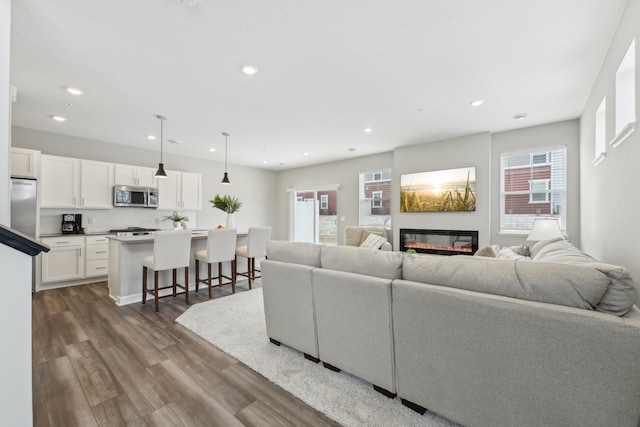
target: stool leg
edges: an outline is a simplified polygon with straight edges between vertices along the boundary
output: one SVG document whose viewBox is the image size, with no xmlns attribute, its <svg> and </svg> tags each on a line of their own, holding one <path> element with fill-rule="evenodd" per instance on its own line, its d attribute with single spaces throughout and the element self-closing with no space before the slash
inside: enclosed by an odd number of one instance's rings
<svg viewBox="0 0 640 427">
<path fill-rule="evenodd" d="M 252 277 L 251 262 L 251 258 L 247 258 L 248 262 L 247 267 L 248 286 L 250 290 L 252 287 Z"/>
<path fill-rule="evenodd" d="M 187 265 L 185 268 L 184 287 L 185 285 L 185 295 L 186 305 L 189 305 L 189 268 Z"/>
<path fill-rule="evenodd" d="M 235 286 L 237 277 L 236 266 L 236 258 L 234 257 L 235 258 L 231 261 L 232 277 L 232 293 L 235 293 Z"/>
<path fill-rule="evenodd" d="M 197 258 L 195 261 L 196 276 L 195 291 L 197 293 L 199 289 L 199 261 Z"/>
<path fill-rule="evenodd" d="M 220 286 L 222 286 L 222 262 L 219 262 L 218 265 L 218 281 Z"/>
<path fill-rule="evenodd" d="M 208 286 L 209 298 L 210 300 L 212 296 L 211 292 L 212 282 L 212 264 L 210 263 L 208 263 Z"/>
<path fill-rule="evenodd" d="M 146 304 L 147 284 L 147 267 L 143 267 L 143 271 L 142 290 L 142 304 Z"/>
<path fill-rule="evenodd" d="M 158 273 L 160 273 L 156 270 L 154 270 L 154 291 L 155 307 L 155 311 L 158 312 L 159 310 L 159 299 L 158 280 Z"/>
<path fill-rule="evenodd" d="M 172 279 L 173 293 L 173 297 L 176 297 L 177 293 L 176 290 L 177 292 L 177 269 L 173 269 L 172 272 Z"/>
</svg>

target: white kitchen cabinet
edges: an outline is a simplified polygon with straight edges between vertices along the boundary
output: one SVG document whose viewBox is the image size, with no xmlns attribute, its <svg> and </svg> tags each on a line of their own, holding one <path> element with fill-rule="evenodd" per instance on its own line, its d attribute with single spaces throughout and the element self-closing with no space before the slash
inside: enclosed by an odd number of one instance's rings
<svg viewBox="0 0 640 427">
<path fill-rule="evenodd" d="M 152 168 L 129 165 L 115 164 L 115 185 L 127 185 L 147 187 L 151 187 L 156 188 L 157 186 L 155 175 L 156 170 Z"/>
<path fill-rule="evenodd" d="M 13 147 L 11 149 L 11 177 L 30 178 L 37 178 L 37 170 L 38 160 L 41 153 L 40 151 Z"/>
<path fill-rule="evenodd" d="M 112 163 L 108 163 L 88 160 L 81 160 L 81 173 L 80 186 L 81 192 L 79 202 L 79 207 L 84 208 L 111 209 L 113 206 L 114 166 Z"/>
<path fill-rule="evenodd" d="M 85 277 L 89 277 L 104 276 L 108 274 L 108 261 L 109 255 L 108 251 L 109 245 L 107 236 L 85 236 Z"/>
<path fill-rule="evenodd" d="M 41 207 L 46 208 L 75 208 L 80 206 L 80 169 L 81 161 L 78 159 L 47 155 L 42 155 L 41 160 L 42 164 L 41 169 Z"/>
<path fill-rule="evenodd" d="M 84 277 L 84 236 L 63 236 L 59 237 L 43 238 L 42 241 L 50 247 L 50 251 L 46 253 L 42 253 L 42 283 L 56 282 L 68 280 L 81 279 Z"/>
<path fill-rule="evenodd" d="M 114 170 L 113 164 L 109 163 L 46 155 L 42 155 L 41 186 L 41 208 L 87 208 L 112 209 L 113 176 Z"/>
<path fill-rule="evenodd" d="M 192 173 L 172 171 L 167 171 L 167 178 L 162 179 L 158 179 L 159 201 L 159 209 L 170 209 L 177 210 L 181 209 L 192 210 L 201 210 L 201 175 Z"/>
</svg>

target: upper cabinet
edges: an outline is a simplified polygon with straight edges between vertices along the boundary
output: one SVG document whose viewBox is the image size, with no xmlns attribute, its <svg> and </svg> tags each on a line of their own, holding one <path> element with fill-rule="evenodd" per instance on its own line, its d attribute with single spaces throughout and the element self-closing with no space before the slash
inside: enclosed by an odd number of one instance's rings
<svg viewBox="0 0 640 427">
<path fill-rule="evenodd" d="M 158 185 L 155 176 L 155 169 L 146 167 L 141 167 L 129 165 L 115 164 L 115 185 L 129 185 L 156 188 Z"/>
<path fill-rule="evenodd" d="M 159 209 L 170 209 L 201 210 L 201 175 L 192 173 L 172 171 L 167 171 L 167 178 L 157 180 L 159 193 Z"/>
<path fill-rule="evenodd" d="M 113 203 L 114 165 L 110 163 L 83 160 L 81 161 L 80 204 L 80 208 L 88 208 L 109 209 L 113 207 Z"/>
<path fill-rule="evenodd" d="M 46 155 L 42 155 L 41 178 L 41 207 L 46 208 L 74 208 L 79 206 L 80 178 L 80 160 L 71 158 Z"/>
<path fill-rule="evenodd" d="M 38 159 L 40 155 L 40 151 L 11 147 L 11 177 L 28 178 L 37 178 L 37 169 Z"/>
<path fill-rule="evenodd" d="M 84 208 L 107 209 L 112 208 L 112 192 L 114 172 L 114 165 L 109 163 L 54 156 L 42 155 L 41 182 L 41 208 Z"/>
</svg>

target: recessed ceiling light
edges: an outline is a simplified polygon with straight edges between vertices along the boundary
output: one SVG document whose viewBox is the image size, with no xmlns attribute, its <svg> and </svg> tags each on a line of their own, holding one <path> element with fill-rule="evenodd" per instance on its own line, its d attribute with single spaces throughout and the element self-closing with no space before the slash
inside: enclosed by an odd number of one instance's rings
<svg viewBox="0 0 640 427">
<path fill-rule="evenodd" d="M 519 113 L 513 116 L 513 118 L 517 120 L 523 119 L 527 117 L 527 114 L 525 113 Z"/>
<path fill-rule="evenodd" d="M 168 142 L 174 144 L 181 144 L 181 141 L 170 139 L 169 138 Z"/>
<path fill-rule="evenodd" d="M 197 5 L 198 1 L 196 0 L 181 0 L 182 4 L 188 7 L 194 7 Z"/>
<path fill-rule="evenodd" d="M 372 132 L 372 128 L 366 128 L 362 130 L 366 133 L 370 133 Z"/>
<path fill-rule="evenodd" d="M 308 152 L 304 152 L 303 154 L 304 156 L 308 156 L 310 154 Z"/>
<path fill-rule="evenodd" d="M 61 116 L 54 115 L 50 117 L 52 118 L 52 119 L 59 122 L 63 122 L 67 120 L 66 118 Z"/>
<path fill-rule="evenodd" d="M 76 88 L 71 87 L 67 87 L 66 90 L 69 93 L 73 95 L 81 95 L 85 92 L 83 90 Z"/>
<path fill-rule="evenodd" d="M 146 138 L 150 140 L 155 140 L 156 138 L 156 136 L 152 135 L 146 135 Z"/>
<path fill-rule="evenodd" d="M 211 152 L 215 152 L 217 150 L 214 148 L 209 148 L 210 153 Z"/>
<path fill-rule="evenodd" d="M 266 164 L 268 164 L 268 162 L 269 161 L 265 160 L 261 163 Z"/>
<path fill-rule="evenodd" d="M 353 152 L 357 151 L 356 150 L 355 148 L 349 148 L 348 151 Z"/>
<path fill-rule="evenodd" d="M 485 101 L 484 99 L 478 99 L 471 101 L 469 104 L 470 106 L 475 107 L 482 105 Z"/>
<path fill-rule="evenodd" d="M 257 73 L 257 68 L 253 66 L 247 65 L 242 68 L 243 73 L 247 74 L 248 75 L 253 75 Z"/>
</svg>

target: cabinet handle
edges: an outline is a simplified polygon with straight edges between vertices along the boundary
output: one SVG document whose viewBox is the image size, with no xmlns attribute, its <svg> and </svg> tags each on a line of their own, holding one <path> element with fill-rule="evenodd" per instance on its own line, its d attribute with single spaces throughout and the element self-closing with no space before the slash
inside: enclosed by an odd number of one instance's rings
<svg viewBox="0 0 640 427">
<path fill-rule="evenodd" d="M 101 269 L 106 269 L 106 267 L 96 267 L 96 270 Z"/>
<path fill-rule="evenodd" d="M 100 254 L 105 253 L 108 251 L 96 251 L 96 254 Z"/>
<path fill-rule="evenodd" d="M 56 244 L 67 244 L 70 242 L 68 241 L 60 241 L 56 242 Z"/>
<path fill-rule="evenodd" d="M 77 200 L 75 196 L 73 198 L 73 205 L 76 205 L 77 204 Z"/>
<path fill-rule="evenodd" d="M 83 256 L 82 255 L 82 249 L 79 249 L 79 257 Z"/>
<path fill-rule="evenodd" d="M 85 206 L 83 205 L 85 204 L 84 197 L 82 197 L 81 206 Z"/>
</svg>

